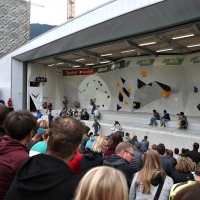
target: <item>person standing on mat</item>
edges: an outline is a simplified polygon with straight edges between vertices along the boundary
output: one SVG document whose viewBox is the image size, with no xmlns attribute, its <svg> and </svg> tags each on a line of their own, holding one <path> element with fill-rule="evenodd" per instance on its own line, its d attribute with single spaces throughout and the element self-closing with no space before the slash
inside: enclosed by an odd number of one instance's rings
<svg viewBox="0 0 200 200">
<path fill-rule="evenodd" d="M 158 122 L 157 124 L 156 120 L 160 120 L 160 116 L 158 112 L 154 109 L 153 112 L 153 116 L 150 120 L 150 124 L 148 125 L 154 125 L 152 124 L 158 125 Z"/>
<path fill-rule="evenodd" d="M 94 134 L 97 134 L 100 129 L 101 126 L 100 125 L 97 121 L 97 119 L 94 119 L 94 122 L 92 127 L 94 127 Z"/>
</svg>

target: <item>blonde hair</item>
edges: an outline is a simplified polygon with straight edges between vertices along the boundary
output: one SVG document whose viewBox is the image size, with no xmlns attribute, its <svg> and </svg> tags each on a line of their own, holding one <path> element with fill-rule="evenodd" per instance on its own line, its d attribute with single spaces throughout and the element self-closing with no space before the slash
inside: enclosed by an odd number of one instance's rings
<svg viewBox="0 0 200 200">
<path fill-rule="evenodd" d="M 104 166 L 100 166 L 102 167 L 97 167 L 92 169 L 86 173 L 86 174 L 82 179 L 77 188 L 74 200 L 83 200 L 81 199 L 88 200 L 114 200 L 112 199 L 128 200 L 128 188 L 126 180 L 122 172 L 113 168 Z M 88 183 L 90 184 L 85 184 Z"/>
<path fill-rule="evenodd" d="M 104 144 L 106 140 L 109 140 L 105 137 L 103 136 L 97 136 L 92 146 L 92 150 L 98 152 L 102 152 L 102 149 L 101 148 Z"/>
<path fill-rule="evenodd" d="M 47 120 L 41 120 L 40 124 L 40 128 L 48 128 L 49 126 L 49 124 Z"/>
<path fill-rule="evenodd" d="M 142 183 L 143 187 L 142 193 L 144 194 L 151 194 L 151 178 L 156 176 L 157 174 L 161 173 L 162 178 L 164 179 L 165 175 L 166 175 L 163 169 L 162 170 L 162 165 L 160 155 L 154 150 L 149 150 L 145 153 L 143 167 L 140 172 L 139 170 L 138 176 L 136 182 L 136 189 L 138 190 Z"/>
<path fill-rule="evenodd" d="M 191 158 L 187 157 L 182 157 L 177 164 L 175 168 L 176 168 L 177 171 L 185 173 L 194 171 L 195 169 L 195 164 L 192 160 Z"/>
</svg>

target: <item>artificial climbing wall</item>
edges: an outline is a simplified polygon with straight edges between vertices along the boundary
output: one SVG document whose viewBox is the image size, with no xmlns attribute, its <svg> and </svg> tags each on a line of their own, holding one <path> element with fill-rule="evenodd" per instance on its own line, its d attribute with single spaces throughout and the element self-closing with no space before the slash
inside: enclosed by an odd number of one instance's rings
<svg viewBox="0 0 200 200">
<path fill-rule="evenodd" d="M 29 40 L 30 30 L 30 2 L 29 2 L 22 0 L 0 0 L 0 58 L 14 50 L 18 48 L 24 44 Z"/>
<path fill-rule="evenodd" d="M 200 103 L 200 94 L 199 90 L 200 86 L 200 81 L 199 77 L 200 71 L 200 55 L 195 54 L 184 56 L 165 56 L 155 57 L 127 58 L 119 62 L 115 65 L 109 65 L 93 69 L 80 70 L 82 69 L 65 70 L 60 68 L 46 68 L 44 73 L 44 67 L 34 66 L 31 74 L 30 72 L 29 80 L 32 80 L 38 74 L 46 74 L 47 78 L 47 83 L 40 87 L 43 87 L 44 100 L 53 103 L 58 108 L 62 107 L 63 96 L 67 96 L 69 104 L 69 107 L 74 107 L 74 102 L 76 101 L 80 102 L 80 108 L 91 108 L 90 99 L 95 98 L 100 110 L 111 110 L 131 112 L 143 112 L 152 113 L 153 108 L 160 112 L 166 110 L 173 115 L 182 111 L 187 115 L 200 116 L 200 112 L 198 106 Z M 39 71 L 35 72 L 37 68 Z"/>
</svg>

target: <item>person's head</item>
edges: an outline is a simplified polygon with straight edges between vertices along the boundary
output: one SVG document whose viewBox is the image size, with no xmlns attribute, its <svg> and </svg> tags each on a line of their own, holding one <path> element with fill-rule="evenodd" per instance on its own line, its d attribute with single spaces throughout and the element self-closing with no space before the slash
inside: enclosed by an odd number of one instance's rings
<svg viewBox="0 0 200 200">
<path fill-rule="evenodd" d="M 144 136 L 144 139 L 147 140 L 149 138 L 146 136 Z"/>
<path fill-rule="evenodd" d="M 156 113 L 156 110 L 154 108 L 153 113 Z"/>
<path fill-rule="evenodd" d="M 129 162 L 129 163 L 132 162 L 133 158 L 134 160 L 134 149 L 133 145 L 127 142 L 122 142 L 119 144 L 118 145 L 115 150 L 115 154 L 123 158 Z"/>
<path fill-rule="evenodd" d="M 163 112 L 164 114 L 168 112 L 166 111 L 165 109 Z"/>
<path fill-rule="evenodd" d="M 132 139 L 132 143 L 133 142 L 138 140 L 136 135 L 134 135 Z"/>
<path fill-rule="evenodd" d="M 193 200 L 198 199 L 198 196 L 200 196 L 199 184 L 196 184 L 189 186 L 182 189 L 174 196 L 173 200 Z"/>
<path fill-rule="evenodd" d="M 7 116 L 10 112 L 8 107 L 6 105 L 0 104 L 0 125 L 3 125 L 3 123 Z"/>
<path fill-rule="evenodd" d="M 40 113 L 41 112 L 37 109 L 36 108 L 36 113 Z"/>
<path fill-rule="evenodd" d="M 117 121 L 115 121 L 115 125 L 119 124 L 119 122 Z"/>
<path fill-rule="evenodd" d="M 111 138 L 110 139 L 110 146 L 109 144 L 110 148 L 114 148 L 120 143 L 124 140 L 123 139 L 120 133 L 121 132 L 117 132 L 113 133 Z"/>
<path fill-rule="evenodd" d="M 45 129 L 49 127 L 48 121 L 46 120 L 41 120 L 40 124 L 40 128 L 45 128 Z"/>
<path fill-rule="evenodd" d="M 141 145 L 142 147 L 141 142 L 135 142 L 134 145 L 137 149 L 141 149 Z"/>
<path fill-rule="evenodd" d="M 97 123 L 97 119 L 94 119 L 94 123 Z"/>
<path fill-rule="evenodd" d="M 11 137 L 23 143 L 25 142 L 25 144 L 31 140 L 34 128 L 35 129 L 37 125 L 36 117 L 35 119 L 34 115 L 27 110 L 17 110 L 19 111 L 14 111 L 8 114 L 6 119 L 4 122 L 3 127 L 7 130 Z"/>
<path fill-rule="evenodd" d="M 179 154 L 179 149 L 177 148 L 175 148 L 174 151 L 175 154 Z"/>
<path fill-rule="evenodd" d="M 137 190 L 140 186 L 142 182 L 143 186 L 142 194 L 143 193 L 151 194 L 151 179 L 156 177 L 159 174 L 161 174 L 161 177 L 164 178 L 165 174 L 164 170 L 162 168 L 162 164 L 160 156 L 157 151 L 151 150 L 149 150 L 145 153 L 143 163 L 143 167 L 139 173 L 136 182 L 136 186 Z"/>
<path fill-rule="evenodd" d="M 129 137 L 129 133 L 128 132 L 125 134 L 128 138 Z"/>
<path fill-rule="evenodd" d="M 88 135 L 90 138 L 93 134 L 93 132 L 89 132 Z"/>
<path fill-rule="evenodd" d="M 184 112 L 180 112 L 180 115 L 183 116 L 184 116 Z"/>
<path fill-rule="evenodd" d="M 164 155 L 165 153 L 165 145 L 161 143 L 158 145 L 157 146 L 157 151 L 160 155 Z"/>
<path fill-rule="evenodd" d="M 128 198 L 128 189 L 125 177 L 124 176 L 121 171 L 118 170 L 110 167 L 102 166 L 101 167 L 97 167 L 92 169 L 86 173 L 79 184 L 75 194 L 75 196 L 74 200 L 104 200 L 114 200 L 118 199 L 123 200 L 127 200 Z M 86 184 L 88 182 L 91 184 Z"/>
<path fill-rule="evenodd" d="M 187 157 L 182 157 L 177 164 L 175 168 L 176 168 L 177 171 L 184 173 L 191 172 L 195 170 L 195 164 L 192 160 L 191 158 Z"/>
<path fill-rule="evenodd" d="M 43 134 L 39 133 L 35 134 L 35 135 L 32 139 L 34 142 L 35 143 L 39 142 L 43 140 Z"/>
<path fill-rule="evenodd" d="M 182 154 L 185 154 L 186 150 L 185 148 L 182 148 L 181 151 Z"/>
<path fill-rule="evenodd" d="M 49 136 L 47 148 L 47 154 L 50 155 L 57 157 L 63 160 L 67 163 L 73 159 L 77 154 L 79 151 L 81 141 L 84 133 L 86 133 L 86 126 L 81 122 L 69 116 L 65 116 L 67 117 L 58 117 L 54 118 L 54 120 L 52 124 L 52 126 L 49 131 Z"/>
<path fill-rule="evenodd" d="M 193 149 L 198 151 L 199 147 L 199 144 L 195 142 L 193 145 Z"/>
<path fill-rule="evenodd" d="M 107 138 L 103 136 L 100 136 L 96 137 L 96 138 L 92 146 L 92 149 L 93 151 L 105 153 L 109 145 L 108 138 Z"/>
<path fill-rule="evenodd" d="M 173 151 L 172 150 L 168 150 L 167 153 L 167 155 L 173 156 Z"/>
<path fill-rule="evenodd" d="M 85 126 L 84 132 L 85 130 L 84 134 L 87 135 L 88 135 L 88 134 L 90 130 L 91 129 L 87 126 Z M 84 125 L 85 125 L 85 124 L 84 123 Z"/>
<path fill-rule="evenodd" d="M 49 129 L 47 129 L 42 136 L 43 140 L 46 141 L 47 141 L 47 140 L 49 136 Z"/>
<path fill-rule="evenodd" d="M 156 144 L 152 144 L 151 148 L 152 146 L 152 150 L 158 151 L 157 150 L 157 145 Z"/>
</svg>

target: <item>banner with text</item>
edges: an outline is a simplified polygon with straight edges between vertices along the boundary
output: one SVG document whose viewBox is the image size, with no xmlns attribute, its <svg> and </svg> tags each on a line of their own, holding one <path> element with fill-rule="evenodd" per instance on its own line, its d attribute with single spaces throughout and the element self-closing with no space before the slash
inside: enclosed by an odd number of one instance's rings
<svg viewBox="0 0 200 200">
<path fill-rule="evenodd" d="M 83 75 L 87 75 L 94 74 L 94 69 L 92 68 L 88 68 L 90 69 L 77 69 L 63 70 L 63 76 L 72 76 Z"/>
</svg>

